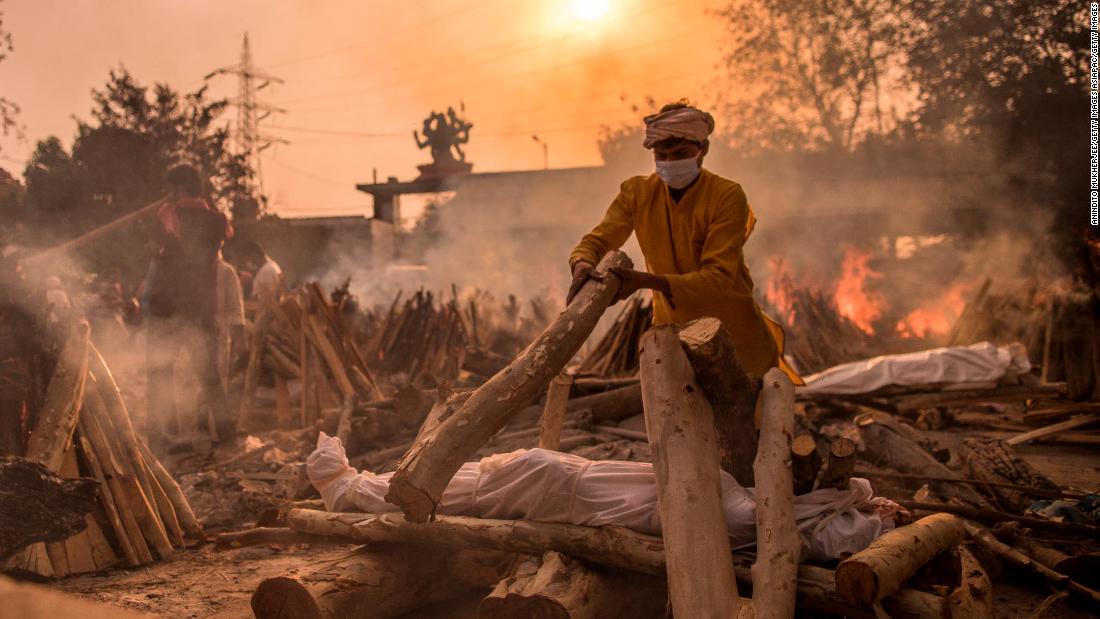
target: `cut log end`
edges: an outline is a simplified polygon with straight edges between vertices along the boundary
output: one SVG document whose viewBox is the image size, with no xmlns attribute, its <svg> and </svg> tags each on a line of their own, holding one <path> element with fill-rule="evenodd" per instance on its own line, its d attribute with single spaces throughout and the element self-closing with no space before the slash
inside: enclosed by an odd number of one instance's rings
<svg viewBox="0 0 1100 619">
<path fill-rule="evenodd" d="M 880 587 L 878 577 L 874 570 L 862 564 L 856 563 L 841 563 L 835 572 L 836 590 L 844 592 L 844 597 L 851 603 L 863 606 L 870 606 L 875 603 Z"/>
<path fill-rule="evenodd" d="M 322 613 L 313 597 L 304 585 L 295 579 L 287 577 L 275 577 L 262 581 L 251 598 L 251 607 L 256 619 L 322 619 Z"/>
</svg>

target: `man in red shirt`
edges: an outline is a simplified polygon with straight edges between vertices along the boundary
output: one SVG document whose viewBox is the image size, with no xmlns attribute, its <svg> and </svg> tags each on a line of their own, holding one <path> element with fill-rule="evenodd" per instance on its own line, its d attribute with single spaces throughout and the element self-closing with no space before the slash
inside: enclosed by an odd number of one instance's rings
<svg viewBox="0 0 1100 619">
<path fill-rule="evenodd" d="M 159 246 L 148 276 L 148 306 L 147 351 L 148 377 L 147 393 L 150 418 L 163 435 L 173 434 L 179 425 L 175 409 L 174 365 L 179 352 L 184 348 L 199 379 L 201 390 L 201 404 L 208 406 L 213 417 L 219 440 L 225 441 L 233 439 L 235 429 L 217 367 L 216 303 L 217 259 L 221 245 L 233 231 L 226 218 L 201 198 L 202 182 L 195 168 L 181 164 L 168 173 L 169 201 L 159 209 L 152 234 Z"/>
</svg>

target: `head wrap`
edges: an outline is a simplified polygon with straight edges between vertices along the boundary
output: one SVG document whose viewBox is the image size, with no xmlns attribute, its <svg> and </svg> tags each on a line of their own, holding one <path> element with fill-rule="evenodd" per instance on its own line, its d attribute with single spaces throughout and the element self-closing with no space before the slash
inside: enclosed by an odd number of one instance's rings
<svg viewBox="0 0 1100 619">
<path fill-rule="evenodd" d="M 696 142 L 703 142 L 715 128 L 714 118 L 708 113 L 693 107 L 685 107 L 670 110 L 651 115 L 644 118 L 646 129 L 644 147 L 650 149 L 657 143 L 670 138 L 680 138 Z"/>
</svg>

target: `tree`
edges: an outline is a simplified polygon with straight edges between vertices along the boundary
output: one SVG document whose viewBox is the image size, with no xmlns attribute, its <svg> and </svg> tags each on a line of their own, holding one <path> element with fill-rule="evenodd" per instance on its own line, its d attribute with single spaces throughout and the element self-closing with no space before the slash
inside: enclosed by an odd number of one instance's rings
<svg viewBox="0 0 1100 619">
<path fill-rule="evenodd" d="M 903 103 L 895 76 L 899 58 L 895 42 L 900 28 L 888 0 L 735 0 L 717 14 L 727 24 L 729 49 L 724 58 L 730 84 L 719 98 L 729 140 L 742 151 L 823 149 L 850 151 L 872 133 L 880 135 L 894 128 L 905 111 L 894 107 Z"/>
<path fill-rule="evenodd" d="M 204 88 L 182 96 L 165 84 L 143 87 L 126 70 L 111 71 L 104 89 L 93 91 L 93 105 L 90 120 L 78 120 L 75 140 L 69 154 L 55 136 L 39 143 L 26 168 L 26 213 L 36 239 L 61 240 L 115 219 L 165 195 L 164 178 L 171 167 L 184 162 L 194 165 L 209 182 L 205 196 L 222 210 L 247 219 L 255 219 L 261 211 L 262 197 L 252 195 L 252 171 L 244 157 L 230 151 L 229 129 L 216 123 L 227 108 L 227 101 L 209 99 Z M 118 243 L 104 242 L 83 252 L 93 271 L 116 266 L 127 270 L 132 277 L 140 276 L 146 262 L 145 232 L 133 230 L 119 235 Z"/>
<path fill-rule="evenodd" d="M 19 107 L 12 101 L 0 95 L 0 134 L 7 136 L 13 133 L 20 133 L 20 128 L 17 122 L 17 118 L 19 111 Z M 5 31 L 3 27 L 3 13 L 0 11 L 0 62 L 6 59 L 8 54 L 13 51 L 13 41 L 10 33 Z"/>
<path fill-rule="evenodd" d="M 103 90 L 94 90 L 91 121 L 80 121 L 70 156 L 55 137 L 41 142 L 27 167 L 27 200 L 37 224 L 71 233 L 109 221 L 164 195 L 164 176 L 173 165 L 190 162 L 210 181 L 206 196 L 223 210 L 246 213 L 251 204 L 253 218 L 258 214 L 260 201 L 250 193 L 252 172 L 244 157 L 229 151 L 229 129 L 215 125 L 228 103 L 208 99 L 204 88 L 182 96 L 163 83 L 149 88 L 138 84 L 126 70 L 112 71 Z"/>
<path fill-rule="evenodd" d="M 1037 205 L 1052 213 L 1055 244 L 1070 267 L 1087 267 L 1085 234 L 1096 232 L 1087 225 L 1088 177 L 1088 64 L 1089 60 L 1088 3 L 1071 0 L 1046 0 L 1030 2 L 1015 0 L 895 0 L 900 14 L 918 26 L 907 30 L 903 40 L 908 78 L 920 94 L 920 107 L 912 130 L 919 135 L 948 134 L 967 140 L 979 139 L 994 146 L 1000 166 L 1016 194 L 1012 199 L 1016 204 Z"/>
</svg>

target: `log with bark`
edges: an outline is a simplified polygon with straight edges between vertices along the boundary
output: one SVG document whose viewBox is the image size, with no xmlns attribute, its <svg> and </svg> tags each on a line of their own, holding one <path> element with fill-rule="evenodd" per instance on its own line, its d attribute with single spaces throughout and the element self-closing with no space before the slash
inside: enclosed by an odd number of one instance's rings
<svg viewBox="0 0 1100 619">
<path fill-rule="evenodd" d="M 596 527 L 517 520 L 501 520 L 438 515 L 433 523 L 410 523 L 398 514 L 343 514 L 297 508 L 287 512 L 287 525 L 293 530 L 342 539 L 348 544 L 372 544 L 380 542 L 411 542 L 444 546 L 489 549 L 536 555 L 551 549 L 594 564 L 631 570 L 659 576 L 665 573 L 664 547 L 661 538 L 613 526 Z M 869 607 L 857 606 L 843 600 L 834 590 L 834 573 L 830 570 L 803 564 L 798 567 L 799 588 L 797 602 L 800 609 L 815 610 L 864 619 L 873 619 L 876 615 Z M 935 618 L 942 617 L 943 600 L 933 595 L 913 590 L 904 590 L 883 601 L 884 605 L 900 609 L 895 616 Z M 751 559 L 734 554 L 734 567 L 738 580 L 749 586 Z"/>
<path fill-rule="evenodd" d="M 836 571 L 836 588 L 842 598 L 853 604 L 864 606 L 869 606 L 898 591 L 902 584 L 938 554 L 957 545 L 963 539 L 965 532 L 962 520 L 950 514 L 934 514 L 910 524 L 892 530 L 879 537 L 866 549 L 841 562 Z"/>
<path fill-rule="evenodd" d="M 63 479 L 38 462 L 19 457 L 0 457 L 0 562 L 12 553 L 32 543 L 62 541 L 88 526 L 84 516 L 94 509 L 98 492 L 98 482 L 93 479 Z"/>
<path fill-rule="evenodd" d="M 42 407 L 38 414 L 24 454 L 27 459 L 40 463 L 53 473 L 59 473 L 79 419 L 82 406 L 88 368 L 89 328 L 87 322 L 81 322 L 73 326 L 63 345 L 53 374 L 48 385 Z M 10 564 L 44 576 L 50 576 L 54 574 L 44 543 L 35 543 L 22 550 L 10 559 Z"/>
<path fill-rule="evenodd" d="M 652 452 L 663 538 L 666 551 L 668 583 L 673 614 L 686 617 L 736 617 L 740 603 L 736 583 L 729 560 L 730 548 L 721 498 L 720 461 L 714 435 L 714 412 L 696 381 L 693 369 L 682 347 L 674 325 L 661 325 L 652 328 L 643 335 L 640 346 L 640 373 L 647 432 Z M 783 448 L 789 450 L 789 433 Z"/>
<path fill-rule="evenodd" d="M 793 439 L 791 446 L 792 469 L 794 480 L 794 493 L 799 496 L 812 491 L 820 471 L 822 460 L 821 456 L 818 452 L 816 442 L 811 434 L 800 434 Z"/>
<path fill-rule="evenodd" d="M 757 441 L 755 413 L 760 381 L 746 373 L 736 356 L 732 338 L 727 328 L 717 318 L 705 317 L 690 322 L 681 329 L 679 337 L 694 370 L 696 379 L 714 410 L 715 435 L 721 459 L 721 466 L 745 487 L 754 487 L 754 463 Z"/>
<path fill-rule="evenodd" d="M 792 436 L 794 429 L 794 387 L 783 371 L 773 368 L 765 374 L 760 395 L 760 434 L 755 463 L 755 478 L 757 550 L 757 560 L 752 569 L 753 579 L 752 607 L 757 619 L 789 619 L 794 616 L 797 585 L 797 572 L 801 550 L 801 538 L 796 525 L 794 509 L 793 476 L 790 459 Z"/>
<path fill-rule="evenodd" d="M 628 619 L 659 618 L 664 616 L 666 603 L 665 583 L 659 577 L 627 571 L 594 568 L 561 553 L 549 551 L 538 557 L 529 557 L 521 561 L 513 574 L 498 583 L 491 593 L 480 603 L 479 616 L 488 619 L 526 619 L 534 617 L 550 619 Z"/>
<path fill-rule="evenodd" d="M 865 456 L 869 462 L 897 470 L 904 473 L 934 477 L 958 478 L 953 471 L 938 461 L 910 436 L 916 431 L 896 421 L 888 415 L 880 413 L 867 413 L 856 418 L 855 423 L 859 429 L 866 452 Z M 985 505 L 983 497 L 970 487 L 943 483 L 934 483 L 932 488 L 948 499 L 955 498 L 963 500 L 974 505 Z"/>
<path fill-rule="evenodd" d="M 614 266 L 629 267 L 630 262 L 626 255 L 616 251 L 608 254 L 600 263 L 599 271 L 606 275 L 601 279 L 587 282 L 570 305 L 507 367 L 476 390 L 462 407 L 441 422 L 435 432 L 414 444 L 404 457 L 391 480 L 386 500 L 397 505 L 413 521 L 426 522 L 433 514 L 445 488 L 456 471 L 466 461 L 517 412 L 537 397 L 577 351 L 617 292 L 619 279 L 607 271 Z"/>
<path fill-rule="evenodd" d="M 340 619 L 346 617 L 391 617 L 413 611 L 426 605 L 455 598 L 469 591 L 488 590 L 505 575 L 515 559 L 515 555 L 508 552 L 472 549 L 457 549 L 427 544 L 386 542 L 369 546 L 336 561 L 327 562 L 321 567 L 304 575 L 287 575 L 263 580 L 252 595 L 251 604 L 256 619 Z"/>
<path fill-rule="evenodd" d="M 821 474 L 818 488 L 832 488 L 842 490 L 847 490 L 857 462 L 856 446 L 854 442 L 844 437 L 837 437 L 832 440 L 829 447 L 827 464 Z"/>
</svg>

